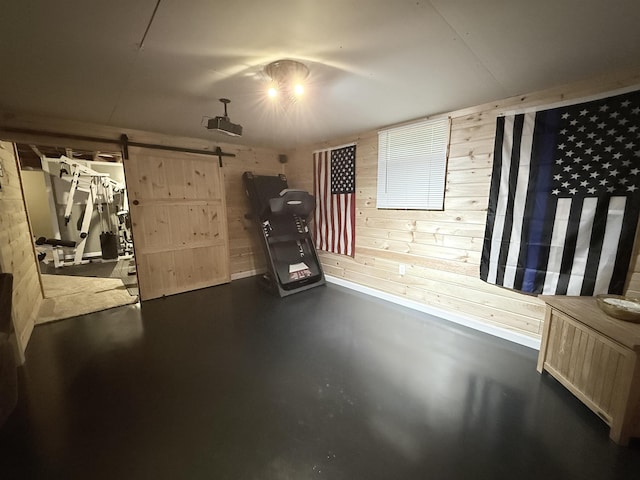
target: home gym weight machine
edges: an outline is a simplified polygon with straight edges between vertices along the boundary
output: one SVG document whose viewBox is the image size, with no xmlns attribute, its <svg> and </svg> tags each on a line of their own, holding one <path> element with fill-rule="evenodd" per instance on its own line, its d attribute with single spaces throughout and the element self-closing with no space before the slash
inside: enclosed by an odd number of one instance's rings
<svg viewBox="0 0 640 480">
<path fill-rule="evenodd" d="M 64 256 L 60 251 L 61 247 L 75 247 L 73 265 L 81 265 L 90 228 L 94 206 L 99 214 L 103 230 L 100 236 L 100 240 L 103 259 L 117 259 L 120 251 L 125 255 L 133 254 L 133 246 L 129 231 L 130 225 L 127 199 L 125 186 L 111 178 L 109 174 L 96 171 L 83 164 L 62 155 L 59 160 L 60 164 L 59 178 L 70 183 L 70 188 L 67 196 L 64 214 L 65 226 L 71 219 L 72 210 L 77 192 L 87 192 L 87 198 L 83 212 L 78 222 L 80 242 L 63 240 L 39 238 L 35 243 L 39 245 L 46 245 L 51 247 L 55 268 L 65 266 Z M 112 218 L 112 207 L 118 220 L 118 236 L 113 231 Z M 114 200 L 117 194 L 121 195 L 118 203 Z M 104 228 L 105 206 L 107 230 Z"/>
</svg>

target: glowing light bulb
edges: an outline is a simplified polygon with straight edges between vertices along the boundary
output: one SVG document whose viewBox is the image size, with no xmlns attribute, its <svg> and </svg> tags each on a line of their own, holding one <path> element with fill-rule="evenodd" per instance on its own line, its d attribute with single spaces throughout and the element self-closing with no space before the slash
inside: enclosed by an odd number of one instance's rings
<svg viewBox="0 0 640 480">
<path fill-rule="evenodd" d="M 268 93 L 269 97 L 273 98 L 277 96 L 278 92 L 276 88 L 275 87 L 271 87 L 268 89 Z"/>
<path fill-rule="evenodd" d="M 297 96 L 301 96 L 304 92 L 304 88 L 303 85 L 299 84 L 296 84 L 294 87 L 294 92 Z"/>
</svg>

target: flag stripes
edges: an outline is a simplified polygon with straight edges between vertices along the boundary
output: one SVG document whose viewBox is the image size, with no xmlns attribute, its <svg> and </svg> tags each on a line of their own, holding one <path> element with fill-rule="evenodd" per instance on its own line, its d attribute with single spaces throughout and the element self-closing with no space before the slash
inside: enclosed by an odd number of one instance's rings
<svg viewBox="0 0 640 480">
<path fill-rule="evenodd" d="M 333 253 L 354 256 L 355 234 L 355 145 L 351 145 L 339 149 L 314 152 L 314 188 L 316 199 L 316 206 L 314 214 L 314 240 L 317 249 Z"/>
<path fill-rule="evenodd" d="M 640 115 L 640 91 L 567 107 L 497 118 L 493 168 L 484 243 L 479 276 L 485 281 L 526 292 L 559 295 L 592 295 L 600 293 L 622 293 L 631 258 L 640 207 L 640 132 L 638 126 Z"/>
</svg>

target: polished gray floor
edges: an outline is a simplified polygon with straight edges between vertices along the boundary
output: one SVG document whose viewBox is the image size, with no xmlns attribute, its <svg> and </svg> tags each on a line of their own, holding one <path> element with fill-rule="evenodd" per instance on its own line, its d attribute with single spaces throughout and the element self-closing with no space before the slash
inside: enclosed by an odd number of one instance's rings
<svg viewBox="0 0 640 480">
<path fill-rule="evenodd" d="M 548 375 L 539 375 L 534 368 L 538 352 L 330 284 L 282 299 L 272 297 L 258 289 L 253 278 L 229 284 L 36 327 L 27 354 L 27 362 L 20 372 L 20 401 L 17 409 L 0 431 L 0 479 L 218 479 L 222 480 L 389 479 L 640 479 L 640 444 L 635 439 L 627 449 L 610 442 L 606 425 Z"/>
</svg>

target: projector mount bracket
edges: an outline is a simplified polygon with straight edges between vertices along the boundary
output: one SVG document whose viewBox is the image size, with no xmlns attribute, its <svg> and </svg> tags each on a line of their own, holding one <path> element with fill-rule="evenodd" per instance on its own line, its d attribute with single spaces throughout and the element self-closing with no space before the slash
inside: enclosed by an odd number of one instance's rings
<svg viewBox="0 0 640 480">
<path fill-rule="evenodd" d="M 230 100 L 226 98 L 220 98 L 219 100 L 224 106 L 224 118 L 228 120 L 229 120 L 229 118 L 227 110 L 227 106 L 230 102 Z"/>
</svg>

